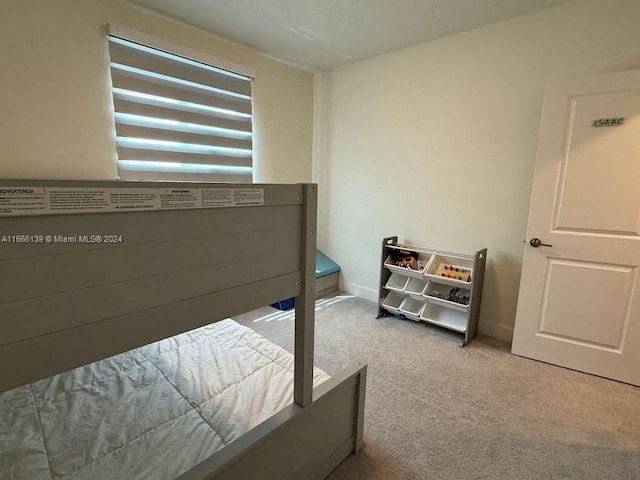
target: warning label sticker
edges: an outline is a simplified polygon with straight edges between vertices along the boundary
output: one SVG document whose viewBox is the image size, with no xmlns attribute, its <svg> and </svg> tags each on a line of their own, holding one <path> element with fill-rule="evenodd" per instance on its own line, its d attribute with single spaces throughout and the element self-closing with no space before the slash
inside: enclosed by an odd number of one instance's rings
<svg viewBox="0 0 640 480">
<path fill-rule="evenodd" d="M 182 209 L 201 208 L 199 200 L 198 189 L 183 189 L 177 188 L 175 189 L 163 189 L 159 191 L 160 203 L 160 209 Z"/>
<path fill-rule="evenodd" d="M 201 189 L 201 204 L 203 208 L 212 207 L 225 207 L 248 206 L 258 206 L 264 204 L 264 193 L 263 189 Z"/>
<path fill-rule="evenodd" d="M 109 197 L 108 193 L 104 191 L 86 190 L 78 190 L 66 188 L 64 189 L 53 189 L 48 192 L 49 205 L 51 212 L 60 211 L 76 211 L 81 210 L 85 211 L 104 210 L 110 206 Z"/>
<path fill-rule="evenodd" d="M 0 217 L 34 215 L 104 212 L 159 210 L 257 206 L 264 204 L 264 189 L 240 189 L 226 188 L 220 189 L 202 188 L 117 188 L 71 187 L 6 187 L 0 185 Z"/>
<path fill-rule="evenodd" d="M 232 190 L 228 189 L 203 189 L 201 192 L 201 199 L 203 207 L 229 207 L 234 206 Z"/>
<path fill-rule="evenodd" d="M 237 190 L 233 190 L 235 205 L 233 206 L 253 206 L 262 205 L 264 202 L 263 194 L 263 190 L 259 189 L 239 189 Z"/>
<path fill-rule="evenodd" d="M 44 187 L 0 187 L 0 215 L 23 215 L 40 214 L 45 212 L 47 205 L 47 201 Z"/>
<path fill-rule="evenodd" d="M 113 211 L 134 210 L 155 210 L 159 208 L 158 195 L 153 189 L 109 189 L 108 191 L 110 204 L 113 210 Z"/>
</svg>

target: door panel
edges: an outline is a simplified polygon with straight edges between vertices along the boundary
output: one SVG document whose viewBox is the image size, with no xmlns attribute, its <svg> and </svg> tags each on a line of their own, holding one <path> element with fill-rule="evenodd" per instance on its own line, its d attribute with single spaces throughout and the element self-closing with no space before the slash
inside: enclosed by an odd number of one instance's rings
<svg viewBox="0 0 640 480">
<path fill-rule="evenodd" d="M 559 185 L 557 218 L 555 225 L 557 229 L 628 235 L 638 235 L 640 212 L 640 162 L 629 159 L 640 159 L 640 144 L 636 136 L 640 129 L 640 93 L 625 94 L 611 98 L 602 95 L 571 98 L 568 139 L 563 160 L 563 177 Z M 622 125 L 607 127 L 594 127 L 593 122 L 599 119 L 617 119 L 624 118 Z"/>
<path fill-rule="evenodd" d="M 533 247 L 526 243 L 512 350 L 516 354 L 634 384 L 640 385 L 640 190 L 640 70 L 622 73 L 557 80 L 547 86 L 542 118 L 527 231 L 528 239 L 536 237 L 549 246 Z"/>
<path fill-rule="evenodd" d="M 567 339 L 582 343 L 586 346 L 601 347 L 619 350 L 623 342 L 630 311 L 629 299 L 633 282 L 633 268 L 579 261 L 574 261 L 550 258 L 547 265 L 547 280 L 544 291 L 542 314 L 539 332 L 550 337 L 555 337 L 559 340 Z M 582 292 L 596 292 L 596 295 L 583 295 Z M 575 296 L 575 301 L 570 301 Z"/>
</svg>

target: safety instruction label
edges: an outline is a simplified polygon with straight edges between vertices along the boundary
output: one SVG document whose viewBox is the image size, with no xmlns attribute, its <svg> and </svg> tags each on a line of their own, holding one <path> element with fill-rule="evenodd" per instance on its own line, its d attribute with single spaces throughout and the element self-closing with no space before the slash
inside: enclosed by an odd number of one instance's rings
<svg viewBox="0 0 640 480">
<path fill-rule="evenodd" d="M 257 206 L 264 204 L 264 189 L 202 188 L 151 188 L 49 187 L 9 186 L 0 186 L 0 217 L 57 214 L 159 210 Z"/>
<path fill-rule="evenodd" d="M 263 189 L 202 189 L 201 192 L 202 207 L 222 207 L 251 206 L 262 205 L 264 201 Z"/>
<path fill-rule="evenodd" d="M 0 187 L 0 215 L 21 215 L 40 214 L 46 210 L 48 204 L 45 189 L 44 187 Z"/>
</svg>

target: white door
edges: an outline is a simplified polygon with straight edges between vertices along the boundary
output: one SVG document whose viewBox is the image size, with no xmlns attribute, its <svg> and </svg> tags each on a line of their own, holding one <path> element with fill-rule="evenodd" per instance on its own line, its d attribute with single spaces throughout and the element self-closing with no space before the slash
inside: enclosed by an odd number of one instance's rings
<svg viewBox="0 0 640 480">
<path fill-rule="evenodd" d="M 545 96 L 532 194 L 512 350 L 515 354 L 640 386 L 640 70 L 620 73 L 559 80 L 548 84 Z"/>
</svg>

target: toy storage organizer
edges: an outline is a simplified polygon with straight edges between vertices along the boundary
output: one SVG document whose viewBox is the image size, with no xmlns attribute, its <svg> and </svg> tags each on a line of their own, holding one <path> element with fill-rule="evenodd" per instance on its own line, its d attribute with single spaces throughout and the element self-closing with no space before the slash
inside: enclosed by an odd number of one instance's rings
<svg viewBox="0 0 640 480">
<path fill-rule="evenodd" d="M 466 345 L 477 336 L 480 307 L 487 249 L 482 249 L 471 255 L 467 254 L 437 251 L 415 246 L 398 243 L 397 237 L 383 238 L 379 292 L 380 304 L 377 318 L 389 315 L 403 316 L 408 319 L 445 328 L 465 335 L 461 346 Z"/>
</svg>

